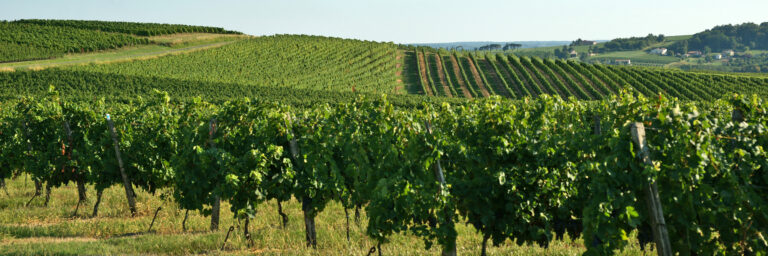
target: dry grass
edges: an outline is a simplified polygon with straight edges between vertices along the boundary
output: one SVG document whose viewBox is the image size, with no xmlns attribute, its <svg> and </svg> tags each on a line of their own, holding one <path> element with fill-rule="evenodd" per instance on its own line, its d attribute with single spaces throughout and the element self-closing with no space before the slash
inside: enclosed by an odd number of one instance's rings
<svg viewBox="0 0 768 256">
<path fill-rule="evenodd" d="M 216 41 L 220 40 L 225 39 L 229 40 L 235 38 L 247 38 L 252 36 L 244 35 L 222 34 L 200 33 L 182 33 L 178 34 L 174 34 L 146 37 L 150 40 L 156 43 L 170 45 L 170 46 L 189 43 L 192 42 L 199 42 Z"/>
<path fill-rule="evenodd" d="M 54 243 L 75 242 L 94 242 L 99 240 L 95 238 L 83 237 L 30 237 L 28 238 L 15 238 L 5 239 L 0 241 L 0 245 L 26 244 L 37 243 L 37 244 L 41 243 L 46 244 Z"/>
</svg>

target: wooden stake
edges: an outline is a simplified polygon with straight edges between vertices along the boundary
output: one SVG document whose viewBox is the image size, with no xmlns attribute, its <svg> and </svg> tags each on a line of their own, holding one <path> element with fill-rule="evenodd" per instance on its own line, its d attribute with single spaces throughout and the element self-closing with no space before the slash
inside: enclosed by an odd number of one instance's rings
<svg viewBox="0 0 768 256">
<path fill-rule="evenodd" d="M 314 215 L 313 209 L 311 207 L 312 198 L 305 197 L 300 200 L 302 200 L 302 210 L 304 215 L 305 229 L 305 238 L 307 243 L 307 247 L 316 248 L 317 240 L 316 235 Z M 292 128 L 292 119 L 291 115 L 286 117 L 287 126 L 289 129 L 289 134 L 291 138 L 289 142 L 289 147 L 291 154 L 292 158 L 296 164 L 297 168 L 302 168 L 302 160 L 300 156 L 299 149 L 296 138 L 293 133 Z"/>
<path fill-rule="evenodd" d="M 121 156 L 119 145 L 119 140 L 118 140 L 114 124 L 108 113 L 106 117 L 109 128 L 112 138 L 120 172 L 125 191 L 132 217 L 135 217 L 137 212 L 135 199 L 132 187 L 131 182 L 125 171 L 123 162 Z"/>
<path fill-rule="evenodd" d="M 344 208 L 346 223 L 346 236 L 347 242 L 350 242 L 350 238 L 349 221 L 349 215 L 348 210 L 345 206 Z"/>
<path fill-rule="evenodd" d="M 158 207 L 158 208 L 155 213 L 150 225 L 147 232 L 151 232 L 153 225 L 155 222 L 157 216 L 159 212 L 162 208 L 163 207 Z"/>
<path fill-rule="evenodd" d="M 656 181 L 654 180 L 645 185 L 646 203 L 648 208 L 651 221 L 651 225 L 658 254 L 661 256 L 672 256 L 672 249 L 667 230 L 659 195 Z M 633 139 L 638 149 L 640 160 L 646 165 L 653 165 L 652 161 L 650 157 L 650 152 L 645 137 L 645 131 L 643 123 L 637 122 L 632 124 L 631 131 Z"/>
<path fill-rule="evenodd" d="M 744 121 L 744 117 L 742 111 L 738 109 L 734 109 L 732 112 L 732 121 L 738 123 L 742 122 Z"/>
<path fill-rule="evenodd" d="M 185 216 L 182 222 L 182 227 L 184 232 L 186 232 L 187 228 L 186 227 L 186 222 L 188 218 L 189 210 L 186 210 L 185 212 Z"/>
<path fill-rule="evenodd" d="M 30 133 L 29 128 L 26 121 L 22 122 L 22 127 L 24 131 L 26 140 L 27 140 L 27 157 L 31 157 L 32 155 L 33 150 L 30 137 Z M 35 186 L 35 192 L 28 202 L 24 206 L 29 206 L 33 200 L 33 199 L 42 194 L 41 193 L 42 189 L 42 185 L 40 181 L 34 177 L 31 179 L 33 179 Z"/>
<path fill-rule="evenodd" d="M 234 226 L 230 226 L 230 227 L 225 237 L 225 239 L 222 245 L 221 250 L 224 250 L 225 246 L 229 236 L 230 236 L 230 233 L 234 230 Z"/>
<path fill-rule="evenodd" d="M 282 207 L 281 202 L 278 198 L 277 202 L 278 210 L 278 214 L 281 216 L 282 220 L 282 228 L 286 228 L 287 227 L 288 219 L 287 215 L 284 213 Z"/>
<path fill-rule="evenodd" d="M 100 203 L 102 198 L 103 190 L 98 190 L 97 188 L 97 199 L 94 205 L 93 211 L 92 213 L 92 217 L 97 217 L 98 215 L 98 211 Z"/>
<path fill-rule="evenodd" d="M 220 205 L 221 201 L 220 197 L 217 193 L 214 197 L 214 201 L 212 207 L 211 219 L 210 230 L 213 231 L 218 230 L 219 225 L 220 213 Z M 215 143 L 213 139 L 216 132 L 216 122 L 215 118 L 210 120 L 209 125 L 209 134 L 208 143 L 211 149 L 216 147 Z"/>
<path fill-rule="evenodd" d="M 601 128 L 601 123 L 600 116 L 596 115 L 594 115 L 593 118 L 594 125 L 593 127 L 593 131 L 595 135 L 600 135 L 602 131 Z"/>
<path fill-rule="evenodd" d="M 438 159 L 433 170 L 436 178 L 439 181 L 441 190 L 445 188 L 446 184 L 443 171 L 440 160 Z M 455 238 L 453 241 L 449 241 L 449 244 L 443 248 L 442 253 L 443 256 L 456 256 L 457 254 L 456 247 L 456 243 Z M 451 221 L 452 219 L 451 212 L 446 211 L 447 217 L 449 223 L 442 223 L 448 225 L 452 225 Z M 432 132 L 431 126 L 428 121 L 424 123 L 428 133 L 431 134 Z"/>
<path fill-rule="evenodd" d="M 10 195 L 7 189 L 6 183 L 5 183 L 4 179 L 0 179 L 0 187 L 2 187 L 5 193 L 9 198 L 10 196 Z"/>
<path fill-rule="evenodd" d="M 44 204 L 44 207 L 47 207 L 50 200 L 50 196 L 52 188 L 50 181 L 48 182 L 46 182 L 46 192 Z"/>
</svg>

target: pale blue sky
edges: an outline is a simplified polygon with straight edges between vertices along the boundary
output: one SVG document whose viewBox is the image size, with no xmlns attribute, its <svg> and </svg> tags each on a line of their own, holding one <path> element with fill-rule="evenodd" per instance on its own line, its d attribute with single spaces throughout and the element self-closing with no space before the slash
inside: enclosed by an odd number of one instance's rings
<svg viewBox="0 0 768 256">
<path fill-rule="evenodd" d="M 759 23 L 768 21 L 768 0 L 731 0 L 725 1 L 703 0 L 551 0 L 517 1 L 487 0 L 480 1 L 432 0 L 285 0 L 268 1 L 220 0 L 213 1 L 191 0 L 55 0 L 0 0 L 0 21 L 27 18 L 65 19 L 91 19 L 191 24 L 217 26 L 254 35 L 287 34 L 310 34 L 402 43 L 415 43 L 469 41 L 518 41 L 541 40 L 605 39 L 661 33 L 668 35 L 691 34 L 721 24 L 749 22 Z"/>
</svg>

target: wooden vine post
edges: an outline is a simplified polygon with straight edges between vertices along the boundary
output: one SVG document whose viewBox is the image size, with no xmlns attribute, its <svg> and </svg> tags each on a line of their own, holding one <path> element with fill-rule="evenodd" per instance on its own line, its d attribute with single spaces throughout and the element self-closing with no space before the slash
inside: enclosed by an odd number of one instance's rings
<svg viewBox="0 0 768 256">
<path fill-rule="evenodd" d="M 25 121 L 21 123 L 23 128 L 24 134 L 27 141 L 27 157 L 31 157 L 33 150 L 31 142 L 31 133 L 26 121 Z M 41 195 L 42 190 L 42 186 L 41 182 L 37 179 L 33 178 L 35 187 L 35 192 L 32 197 L 25 205 L 25 206 L 29 206 L 33 199 L 40 195 Z"/>
<path fill-rule="evenodd" d="M 121 156 L 119 145 L 119 143 L 113 121 L 112 120 L 109 114 L 107 114 L 106 117 L 113 142 L 116 156 L 121 176 L 126 193 L 126 195 L 132 216 L 135 216 L 137 211 L 136 208 L 135 196 L 133 193 L 131 182 L 125 171 L 123 162 Z"/>
<path fill-rule="evenodd" d="M 218 230 L 219 225 L 220 213 L 220 206 L 221 200 L 219 195 L 215 193 L 214 197 L 214 201 L 212 207 L 211 217 L 210 230 L 213 231 Z M 213 139 L 216 132 L 216 120 L 212 118 L 209 124 L 209 136 L 208 143 L 211 149 L 215 148 L 215 143 Z"/>
<path fill-rule="evenodd" d="M 739 123 L 744 121 L 744 117 L 742 111 L 738 109 L 734 109 L 731 114 L 733 123 L 734 122 L 738 122 Z"/>
<path fill-rule="evenodd" d="M 85 182 L 84 178 L 82 174 L 78 173 L 76 176 L 76 180 L 78 195 L 78 202 L 75 210 L 72 216 L 76 216 L 79 209 L 80 205 L 86 201 L 86 193 Z M 66 153 L 67 161 L 71 160 L 72 152 L 72 145 L 73 141 L 72 136 L 72 132 L 70 124 L 67 120 L 64 120 L 63 127 L 67 137 Z M 61 170 L 63 171 L 67 167 L 65 163 Z M 74 166 L 71 170 L 74 171 Z"/>
<path fill-rule="evenodd" d="M 672 256 L 672 249 L 665 221 L 656 181 L 654 180 L 645 185 L 646 202 L 649 212 L 653 234 L 656 245 L 656 249 L 659 256 Z M 631 130 L 632 138 L 637 146 L 640 160 L 646 165 L 653 165 L 652 161 L 650 157 L 650 152 L 645 137 L 645 129 L 643 123 L 639 122 L 631 124 Z"/>
<path fill-rule="evenodd" d="M 600 135 L 602 131 L 601 126 L 601 120 L 599 115 L 594 115 L 593 118 L 594 125 L 593 128 L 593 133 L 596 135 Z"/>
<path fill-rule="evenodd" d="M 443 169 L 442 169 L 440 160 L 438 159 L 435 164 L 433 171 L 436 178 L 440 185 L 440 191 L 446 188 L 446 181 L 445 181 Z M 450 241 L 449 244 L 444 247 L 442 251 L 443 256 L 457 256 L 456 243 L 455 238 L 454 240 Z M 446 218 L 449 222 L 444 224 L 452 225 L 451 221 L 452 219 L 452 213 L 449 209 L 444 209 L 447 215 Z M 432 130 L 429 121 L 427 121 L 424 123 L 428 133 L 432 135 Z"/>
<path fill-rule="evenodd" d="M 311 204 L 312 198 L 306 197 L 301 199 L 302 201 L 302 210 L 304 215 L 305 229 L 305 238 L 307 243 L 307 247 L 311 247 L 316 248 L 317 243 L 315 222 L 313 210 Z M 299 149 L 296 138 L 293 132 L 292 125 L 292 116 L 288 115 L 286 119 L 288 131 L 288 135 L 290 136 L 289 147 L 291 155 L 298 168 L 302 168 L 301 164 L 302 162 Z"/>
</svg>

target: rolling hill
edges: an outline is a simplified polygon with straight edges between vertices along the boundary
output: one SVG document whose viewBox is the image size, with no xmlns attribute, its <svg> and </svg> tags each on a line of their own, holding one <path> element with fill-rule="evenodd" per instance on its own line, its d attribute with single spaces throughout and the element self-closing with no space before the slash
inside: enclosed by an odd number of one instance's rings
<svg viewBox="0 0 768 256">
<path fill-rule="evenodd" d="M 457 96 L 468 98 L 485 97 L 492 95 L 498 95 L 509 98 L 535 97 L 541 94 L 555 94 L 565 98 L 572 97 L 585 100 L 596 100 L 608 97 L 625 87 L 630 87 L 648 96 L 661 94 L 686 100 L 713 100 L 734 93 L 758 94 L 764 97 L 768 96 L 768 79 L 760 77 L 742 76 L 731 74 L 708 74 L 656 68 L 614 66 L 568 61 L 515 56 L 499 54 L 479 55 L 472 53 L 436 51 L 432 52 L 418 52 L 418 58 L 412 58 L 407 71 L 411 73 L 418 73 L 418 78 L 411 82 L 412 90 L 422 94 L 448 97 Z"/>
<path fill-rule="evenodd" d="M 232 38 L 232 43 L 220 44 L 208 48 L 163 56 L 121 59 L 115 62 L 67 65 L 42 71 L 20 69 L 13 72 L 0 72 L 0 97 L 8 99 L 24 95 L 43 95 L 51 84 L 56 87 L 67 97 L 129 100 L 156 90 L 168 91 L 178 99 L 198 97 L 214 101 L 223 101 L 237 97 L 257 97 L 299 105 L 338 102 L 358 94 L 388 94 L 397 105 L 413 106 L 425 101 L 454 101 L 498 95 L 505 98 L 518 99 L 548 94 L 585 100 L 605 99 L 628 86 L 647 96 L 662 94 L 686 100 L 707 101 L 721 98 L 735 92 L 768 96 L 768 78 L 727 74 L 709 74 L 652 68 L 612 66 L 499 54 L 483 54 L 461 51 L 450 51 L 357 40 L 301 35 L 275 35 L 273 36 Z M 136 39 L 144 43 L 167 44 L 177 38 L 188 40 L 206 40 L 205 33 L 237 33 L 217 28 L 154 24 L 30 20 L 2 24 L 8 26 L 45 26 L 52 32 L 44 35 L 50 43 L 63 35 L 50 28 L 93 32 Z M 171 33 L 170 38 L 144 37 L 136 35 Z M 102 38 L 101 34 L 82 37 Z"/>
</svg>

